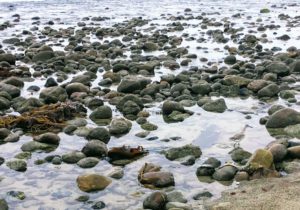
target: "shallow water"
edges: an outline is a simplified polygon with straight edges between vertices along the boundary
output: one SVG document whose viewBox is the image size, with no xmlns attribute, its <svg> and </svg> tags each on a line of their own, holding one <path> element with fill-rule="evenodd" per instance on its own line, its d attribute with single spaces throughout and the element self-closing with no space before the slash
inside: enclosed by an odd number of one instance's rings
<svg viewBox="0 0 300 210">
<path fill-rule="evenodd" d="M 95 193 L 83 193 L 76 186 L 76 177 L 82 173 L 94 172 L 107 175 L 115 168 L 105 160 L 100 161 L 98 165 L 91 169 L 82 169 L 75 165 L 64 164 L 57 166 L 48 163 L 38 166 L 34 165 L 34 161 L 50 155 L 43 153 L 33 153 L 26 172 L 20 173 L 10 170 L 3 164 L 0 168 L 0 177 L 5 177 L 0 183 L 0 197 L 5 197 L 12 209 L 90 209 L 90 205 L 78 203 L 75 199 L 80 195 L 89 194 L 90 200 L 103 201 L 107 204 L 106 209 L 136 209 L 142 206 L 142 200 L 151 190 L 140 185 L 137 180 L 138 171 L 146 161 L 161 165 L 164 169 L 174 173 L 176 185 L 175 189 L 179 190 L 192 202 L 192 196 L 204 189 L 208 189 L 217 198 L 223 190 L 234 187 L 236 183 L 228 186 L 218 182 L 208 183 L 199 181 L 195 174 L 196 168 L 208 157 L 216 157 L 224 163 L 231 160 L 228 152 L 233 149 L 235 143 L 230 140 L 231 136 L 240 132 L 246 124 L 250 125 L 240 143 L 241 147 L 251 152 L 263 147 L 273 139 L 264 127 L 259 124 L 259 119 L 266 115 L 267 110 L 273 104 L 263 104 L 252 98 L 244 99 L 234 98 L 225 100 L 229 110 L 222 114 L 206 112 L 197 106 L 186 108 L 196 113 L 183 122 L 170 124 L 166 124 L 159 113 L 161 104 L 157 103 L 154 107 L 146 109 L 151 113 L 149 121 L 159 126 L 158 130 L 152 132 L 148 137 L 157 136 L 158 140 L 150 141 L 136 137 L 136 133 L 142 130 L 134 121 L 130 133 L 119 138 L 112 137 L 107 147 L 126 145 L 135 146 L 141 145 L 149 150 L 150 154 L 124 167 L 125 176 L 120 180 L 114 180 L 110 186 L 103 191 Z M 298 0 L 286 0 L 284 4 L 279 0 L 260 1 L 256 0 L 213 0 L 192 0 L 188 1 L 164 0 L 159 1 L 127 0 L 123 1 L 117 0 L 89 0 L 85 1 L 73 0 L 45 0 L 30 1 L 22 0 L 10 1 L 0 0 L 0 23 L 8 20 L 12 20 L 11 16 L 15 14 L 21 14 L 20 22 L 15 23 L 14 27 L 0 32 L 0 40 L 9 37 L 14 33 L 19 34 L 23 30 L 32 27 L 32 17 L 37 16 L 41 17 L 40 30 L 48 20 L 53 20 L 55 24 L 53 28 L 65 28 L 76 25 L 85 16 L 105 16 L 111 19 L 99 22 L 100 26 L 107 27 L 119 22 L 140 16 L 151 20 L 148 25 L 141 27 L 141 31 L 149 28 L 151 23 L 157 24 L 157 28 L 162 28 L 173 21 L 167 19 L 173 15 L 184 14 L 184 8 L 191 8 L 194 16 L 201 15 L 204 11 L 210 17 L 219 20 L 226 18 L 235 23 L 235 28 L 244 27 L 242 33 L 246 33 L 252 27 L 251 22 L 256 23 L 256 18 L 261 18 L 263 24 L 268 24 L 274 21 L 282 27 L 276 31 L 268 30 L 254 35 L 259 37 L 265 32 L 269 41 L 263 45 L 266 49 L 274 46 L 281 47 L 283 51 L 299 40 L 300 29 L 299 25 L 289 29 L 286 21 L 278 19 L 278 15 L 282 13 L 288 14 L 293 17 L 300 14 L 299 6 L 292 6 Z M 225 45 L 238 46 L 232 42 L 221 44 L 212 41 L 199 26 L 200 21 L 192 20 L 183 32 L 173 32 L 177 35 L 188 33 L 196 38 L 204 37 L 208 40 L 203 43 L 183 40 L 182 46 L 190 46 L 189 53 L 196 53 L 199 57 L 205 57 L 220 67 L 225 64 L 218 64 L 228 53 L 223 49 Z M 168 161 L 159 151 L 172 147 L 182 146 L 191 143 L 201 147 L 203 153 L 193 166 L 184 166 L 175 161 Z M 80 150 L 87 143 L 84 138 L 77 136 L 70 136 L 60 133 L 62 141 L 57 149 L 50 154 L 61 154 L 74 150 Z M 0 145 L 1 156 L 8 160 L 12 158 L 21 151 L 20 147 L 25 142 L 31 140 L 31 136 L 22 136 L 20 142 Z M 46 80 L 42 78 L 38 78 L 31 82 L 26 82 L 21 95 L 27 97 L 38 97 L 39 93 L 31 94 L 26 90 L 31 84 L 43 86 Z M 9 190 L 24 191 L 27 199 L 20 201 L 6 195 Z M 153 80 L 159 80 L 160 75 L 174 72 L 163 68 L 157 69 Z M 292 38 L 284 42 L 275 38 L 286 33 Z M 177 136 L 182 138 L 175 141 L 165 142 L 159 140 Z M 272 12 L 268 14 L 260 14 L 259 10 L 266 7 L 270 8 Z M 194 59 L 189 66 L 204 66 L 198 59 Z M 102 77 L 99 72 L 97 80 L 92 83 L 95 87 Z M 251 119 L 245 119 L 245 111 L 250 112 Z M 241 18 L 232 18 L 231 15 L 241 13 Z M 174 73 L 188 69 L 188 67 L 183 67 Z M 151 54 L 159 55 L 165 53 L 160 51 Z M 122 116 L 116 110 L 113 116 Z M 20 50 L 4 46 L 12 51 Z M 281 100 L 272 103 L 285 104 Z M 55 43 L 60 40 L 53 40 L 47 43 Z M 96 125 L 88 121 L 91 128 Z M 97 39 L 91 35 L 91 41 Z M 292 108 L 299 109 L 295 104 Z M 200 45 L 202 49 L 196 49 Z M 246 60 L 248 58 L 238 57 Z"/>
</svg>

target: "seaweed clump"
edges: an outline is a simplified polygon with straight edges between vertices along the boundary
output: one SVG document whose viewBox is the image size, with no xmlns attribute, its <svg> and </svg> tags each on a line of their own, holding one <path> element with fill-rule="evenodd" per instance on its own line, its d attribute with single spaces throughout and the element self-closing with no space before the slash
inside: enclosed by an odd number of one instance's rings
<svg viewBox="0 0 300 210">
<path fill-rule="evenodd" d="M 86 115 L 86 110 L 81 104 L 75 103 L 57 103 L 55 104 L 45 105 L 27 112 L 25 112 L 18 116 L 16 115 L 9 115 L 0 117 L 0 128 L 6 128 L 10 129 L 17 128 L 21 128 L 25 131 L 33 133 L 40 133 L 46 131 L 53 131 L 58 130 L 59 132 L 62 128 L 66 126 L 65 121 L 70 120 L 76 117 L 81 117 Z"/>
</svg>

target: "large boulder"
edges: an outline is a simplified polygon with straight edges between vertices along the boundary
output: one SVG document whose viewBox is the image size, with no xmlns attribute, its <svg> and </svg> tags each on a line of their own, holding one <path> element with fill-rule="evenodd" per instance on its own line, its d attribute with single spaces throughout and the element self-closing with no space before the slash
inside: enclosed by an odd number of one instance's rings
<svg viewBox="0 0 300 210">
<path fill-rule="evenodd" d="M 266 127 L 269 128 L 284 128 L 291 125 L 299 124 L 300 122 L 300 113 L 292 109 L 288 108 L 285 108 L 278 111 L 271 115 L 269 119 L 266 124 Z"/>
<path fill-rule="evenodd" d="M 111 184 L 112 181 L 108 178 L 104 176 L 96 174 L 84 174 L 86 175 L 82 175 L 78 176 L 77 180 L 77 184 L 80 190 L 85 191 L 83 192 L 88 192 L 104 190 L 107 186 Z"/>
</svg>

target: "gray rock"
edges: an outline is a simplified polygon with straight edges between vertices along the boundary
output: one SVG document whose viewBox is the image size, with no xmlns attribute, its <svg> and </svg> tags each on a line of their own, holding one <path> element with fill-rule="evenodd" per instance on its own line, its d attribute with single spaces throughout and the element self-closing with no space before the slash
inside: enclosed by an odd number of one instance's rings
<svg viewBox="0 0 300 210">
<path fill-rule="evenodd" d="M 42 143 L 35 141 L 32 141 L 25 143 L 21 146 L 21 150 L 25 152 L 42 151 L 51 151 L 55 149 L 56 147 L 56 145 Z"/>
<path fill-rule="evenodd" d="M 213 157 L 210 157 L 206 160 L 205 160 L 203 164 L 211 165 L 213 168 L 217 168 L 221 165 L 221 161 Z"/>
<path fill-rule="evenodd" d="M 166 205 L 166 209 L 169 210 L 175 209 L 188 210 L 193 210 L 193 208 L 188 204 L 186 204 L 178 202 L 168 202 Z"/>
<path fill-rule="evenodd" d="M 11 77 L 10 77 L 2 81 L 3 83 L 13 85 L 13 86 L 21 88 L 24 87 L 24 83 L 20 78 L 13 76 Z"/>
<path fill-rule="evenodd" d="M 34 56 L 32 60 L 35 62 L 43 62 L 47 61 L 52 58 L 56 56 L 55 55 L 53 51 L 43 51 L 39 52 L 35 55 Z"/>
<path fill-rule="evenodd" d="M 114 169 L 108 176 L 115 179 L 121 179 L 124 175 L 124 170 L 120 167 L 118 167 Z"/>
<path fill-rule="evenodd" d="M 91 113 L 89 117 L 90 117 L 91 120 L 98 124 L 105 124 L 103 125 L 109 124 L 112 118 L 112 111 L 110 107 L 105 105 L 97 108 Z"/>
<path fill-rule="evenodd" d="M 300 122 L 300 113 L 292 109 L 288 108 L 285 108 L 278 111 L 271 115 L 269 119 L 266 124 L 266 127 L 269 128 L 284 128 L 291 125 L 299 124 Z"/>
<path fill-rule="evenodd" d="M 267 81 L 260 79 L 258 80 L 254 80 L 248 84 L 247 88 L 252 91 L 256 93 L 257 92 L 268 85 L 269 83 Z"/>
<path fill-rule="evenodd" d="M 197 176 L 211 176 L 213 175 L 215 171 L 215 167 L 211 166 L 213 165 L 207 164 L 202 164 L 201 166 L 197 168 L 196 173 Z"/>
<path fill-rule="evenodd" d="M 4 61 L 7 62 L 12 65 L 15 65 L 16 59 L 16 57 L 14 55 L 5 53 L 4 54 L 0 54 L 0 62 Z"/>
<path fill-rule="evenodd" d="M 143 49 L 145 51 L 156 51 L 158 49 L 158 45 L 156 43 L 152 42 L 146 42 L 145 44 L 144 42 Z"/>
<path fill-rule="evenodd" d="M 58 145 L 60 141 L 60 137 L 56 134 L 54 133 L 49 132 L 42 134 L 38 136 L 34 137 L 34 140 L 38 142 L 50 144 Z"/>
<path fill-rule="evenodd" d="M 288 155 L 293 158 L 298 158 L 299 160 L 300 156 L 300 146 L 295 146 L 293 147 L 289 147 L 288 150 Z"/>
<path fill-rule="evenodd" d="M 230 165 L 226 165 L 222 167 L 218 169 L 217 169 L 213 175 L 213 178 L 218 181 L 229 181 L 233 179 L 235 175 L 238 170 L 236 167 Z"/>
<path fill-rule="evenodd" d="M 11 100 L 6 99 L 8 98 L 0 97 L 0 111 L 3 110 L 9 109 L 11 104 L 10 101 Z"/>
<path fill-rule="evenodd" d="M 67 85 L 65 89 L 66 89 L 67 94 L 70 95 L 75 92 L 83 92 L 87 93 L 89 92 L 89 88 L 83 84 L 82 83 L 78 83 L 78 82 L 76 83 L 71 83 Z"/>
<path fill-rule="evenodd" d="M 77 164 L 79 167 L 84 168 L 91 168 L 95 166 L 99 163 L 99 159 L 94 157 L 87 157 L 85 158 L 84 158 L 78 161 Z"/>
<path fill-rule="evenodd" d="M 3 210 L 9 210 L 8 204 L 7 203 L 5 199 L 0 199 L 0 209 Z"/>
<path fill-rule="evenodd" d="M 3 91 L 7 92 L 12 98 L 14 98 L 20 96 L 21 91 L 20 90 L 18 87 L 8 84 L 2 83 L 0 83 L 0 90 Z"/>
<path fill-rule="evenodd" d="M 0 140 L 3 140 L 4 139 L 11 134 L 11 131 L 9 129 L 5 128 L 0 128 Z"/>
<path fill-rule="evenodd" d="M 54 86 L 56 87 L 51 87 L 43 89 L 40 94 L 40 99 L 44 101 L 47 104 L 61 102 L 65 102 L 68 97 L 67 93 L 64 88 L 63 88 L 59 86 Z"/>
<path fill-rule="evenodd" d="M 196 200 L 200 200 L 205 198 L 209 198 L 213 197 L 213 194 L 208 191 L 203 191 L 201 192 L 200 192 L 193 196 L 193 199 Z"/>
<path fill-rule="evenodd" d="M 273 97 L 278 95 L 276 94 L 278 94 L 280 90 L 278 86 L 279 85 L 273 84 L 271 84 L 267 86 L 258 91 L 258 96 L 261 97 Z"/>
<path fill-rule="evenodd" d="M 117 89 L 118 92 L 127 93 L 134 93 L 136 91 L 144 89 L 148 83 L 149 84 L 152 81 L 150 80 L 145 78 L 141 78 L 132 76 L 128 76 L 124 78 L 123 79 L 119 85 Z"/>
<path fill-rule="evenodd" d="M 13 170 L 21 172 L 23 172 L 27 170 L 27 163 L 23 160 L 14 160 L 6 162 L 7 167 L 8 167 Z"/>
<path fill-rule="evenodd" d="M 170 115 L 173 111 L 184 112 L 185 112 L 184 108 L 183 107 L 180 103 L 171 101 L 165 101 L 163 104 L 162 111 L 164 115 Z"/>
<path fill-rule="evenodd" d="M 157 191 L 152 193 L 148 196 L 147 196 L 143 202 L 143 207 L 144 209 L 148 209 L 159 210 L 164 209 L 165 205 L 167 202 L 167 195 L 163 192 L 161 192 Z"/>
<path fill-rule="evenodd" d="M 81 153 L 83 152 L 76 151 L 72 151 L 72 152 L 62 155 L 62 158 L 63 162 L 71 164 L 75 164 L 76 163 L 82 159 L 86 157 L 85 154 Z"/>
<path fill-rule="evenodd" d="M 287 153 L 287 149 L 285 145 L 276 143 L 272 145 L 268 150 L 272 153 L 274 162 L 280 162 L 286 157 Z"/>
<path fill-rule="evenodd" d="M 175 160 L 181 158 L 192 155 L 193 156 L 196 158 L 198 158 L 200 157 L 202 153 L 200 147 L 193 145 L 189 144 L 181 147 L 173 148 L 172 148 L 166 151 L 165 150 L 165 155 L 167 159 L 171 160 Z"/>
<path fill-rule="evenodd" d="M 285 76 L 289 74 L 290 72 L 290 70 L 288 66 L 282 62 L 275 61 L 266 66 L 266 71 L 268 72 L 277 74 L 279 76 Z"/>
<path fill-rule="evenodd" d="M 237 61 L 235 56 L 234 55 L 230 55 L 226 57 L 225 56 L 224 63 L 231 65 L 235 64 L 236 62 Z"/>
<path fill-rule="evenodd" d="M 123 118 L 115 118 L 117 119 L 113 119 L 109 127 L 109 132 L 112 136 L 113 135 L 119 136 L 125 134 L 129 132 L 132 126 L 132 123 L 129 121 Z"/>
<path fill-rule="evenodd" d="M 251 157 L 251 153 L 241 148 L 236 148 L 230 152 L 231 157 L 233 161 L 240 163 L 250 158 Z"/>
<path fill-rule="evenodd" d="M 284 106 L 275 104 L 276 105 L 273 105 L 269 108 L 268 113 L 270 115 L 271 115 L 280 110 L 286 108 Z"/>
<path fill-rule="evenodd" d="M 106 144 L 108 143 L 110 139 L 110 135 L 108 131 L 106 131 L 108 130 L 102 127 L 96 127 L 98 128 L 93 128 L 88 134 L 86 138 L 89 139 L 99 140 L 105 143 Z"/>
<path fill-rule="evenodd" d="M 91 140 L 83 147 L 82 151 L 86 156 L 91 157 L 102 157 L 107 156 L 107 152 L 108 152 L 106 144 L 101 141 L 97 140 Z"/>
<path fill-rule="evenodd" d="M 187 203 L 187 199 L 184 196 L 180 191 L 173 191 L 167 194 L 167 198 L 168 202 L 174 202 Z"/>
<path fill-rule="evenodd" d="M 217 99 L 217 100 L 205 103 L 202 107 L 205 111 L 211 112 L 224 113 L 227 108 L 226 104 L 224 99 L 220 98 L 222 99 Z"/>
</svg>

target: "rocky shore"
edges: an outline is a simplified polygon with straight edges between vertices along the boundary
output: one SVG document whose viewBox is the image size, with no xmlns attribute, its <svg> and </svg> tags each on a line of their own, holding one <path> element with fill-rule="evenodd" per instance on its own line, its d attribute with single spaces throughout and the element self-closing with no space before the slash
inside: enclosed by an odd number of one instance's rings
<svg viewBox="0 0 300 210">
<path fill-rule="evenodd" d="M 61 19 L 46 19 L 33 15 L 23 19 L 22 14 L 15 13 L 5 21 L 0 20 L 0 33 L 7 34 L 0 42 L 0 127 L 0 163 L 0 186 L 4 187 L 0 195 L 0 209 L 154 209 L 158 210 L 223 209 L 296 209 L 299 172 L 300 144 L 300 112 L 299 103 L 300 59 L 299 38 L 300 17 L 285 11 L 286 6 L 292 11 L 300 6 L 296 3 L 284 4 L 273 4 L 255 11 L 252 18 L 234 9 L 229 15 L 218 12 L 205 12 L 200 9 L 184 8 L 173 14 L 163 13 L 158 17 L 127 17 L 113 24 L 105 24 L 115 18 L 104 16 L 85 16 L 68 25 Z M 232 189 L 219 200 L 215 201 L 222 191 Z M 26 29 L 19 30 L 23 21 L 30 22 Z M 242 183 L 242 187 L 234 188 L 238 183 Z M 56 201 L 63 202 L 61 207 Z M 12 10 L 14 5 L 6 7 Z"/>
</svg>

